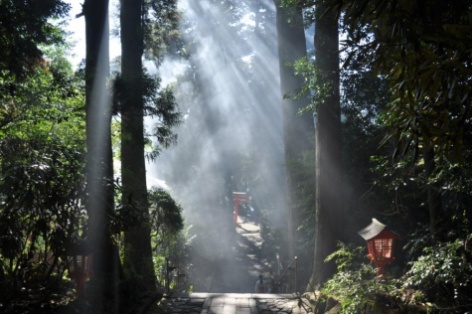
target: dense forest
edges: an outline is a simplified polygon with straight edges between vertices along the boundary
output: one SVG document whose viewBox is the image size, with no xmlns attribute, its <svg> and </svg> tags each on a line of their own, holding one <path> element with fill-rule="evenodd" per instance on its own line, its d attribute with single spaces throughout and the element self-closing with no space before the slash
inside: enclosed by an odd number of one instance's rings
<svg viewBox="0 0 472 314">
<path fill-rule="evenodd" d="M 205 292 L 217 269 L 229 272 L 230 246 L 235 240 L 233 192 L 250 195 L 250 204 L 241 205 L 241 214 L 254 214 L 263 240 L 259 258 L 266 260 L 267 271 L 285 290 L 312 301 L 313 313 L 466 313 L 472 311 L 472 210 L 472 170 L 469 165 L 472 153 L 472 5 L 469 1 L 339 0 L 83 0 L 81 13 L 72 16 L 70 3 L 63 0 L 0 0 L 0 313 L 160 313 L 167 297 L 184 292 Z M 66 28 L 67 20 L 84 20 L 85 48 L 83 61 L 77 66 L 71 62 L 75 47 Z M 296 282 L 289 287 L 278 274 L 296 261 Z M 120 40 L 118 58 L 110 59 L 110 38 Z"/>
</svg>

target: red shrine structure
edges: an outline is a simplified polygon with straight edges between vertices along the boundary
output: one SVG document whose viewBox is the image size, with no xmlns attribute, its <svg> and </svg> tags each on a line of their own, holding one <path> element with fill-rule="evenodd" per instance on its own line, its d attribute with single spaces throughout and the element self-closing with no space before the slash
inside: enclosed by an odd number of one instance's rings
<svg viewBox="0 0 472 314">
<path fill-rule="evenodd" d="M 71 279 L 75 282 L 76 286 L 77 299 L 83 299 L 85 294 L 85 287 L 86 281 L 90 278 L 92 274 L 93 262 L 93 258 L 90 249 L 88 249 L 84 239 L 78 242 L 68 247 L 68 255 L 71 259 L 69 266 L 68 272 Z"/>
<path fill-rule="evenodd" d="M 368 253 L 367 257 L 377 266 L 377 276 L 383 275 L 385 270 L 386 265 L 392 263 L 395 259 L 393 252 L 395 240 L 402 238 L 399 235 L 387 229 L 385 225 L 373 217 L 372 223 L 365 228 L 358 232 L 360 236 L 364 238 L 367 242 Z"/>
<path fill-rule="evenodd" d="M 233 199 L 234 203 L 233 216 L 234 222 L 237 223 L 238 222 L 239 206 L 241 204 L 249 204 L 250 202 L 250 198 L 247 193 L 243 192 L 233 192 Z"/>
</svg>

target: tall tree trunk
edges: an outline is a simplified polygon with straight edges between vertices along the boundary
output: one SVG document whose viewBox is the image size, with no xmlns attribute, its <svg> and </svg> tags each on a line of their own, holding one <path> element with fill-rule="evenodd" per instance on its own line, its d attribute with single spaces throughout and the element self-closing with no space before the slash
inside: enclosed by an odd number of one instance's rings
<svg viewBox="0 0 472 314">
<path fill-rule="evenodd" d="M 303 78 L 294 75 L 294 68 L 286 64 L 288 63 L 293 65 L 295 61 L 306 56 L 306 45 L 303 20 L 302 9 L 298 7 L 285 8 L 280 4 L 281 0 L 274 0 L 276 8 L 276 18 L 278 41 L 278 48 L 281 90 L 283 122 L 284 128 L 284 143 L 286 167 L 286 175 L 287 187 L 286 200 L 288 211 L 289 255 L 292 257 L 297 253 L 295 248 L 297 242 L 296 229 L 299 223 L 298 213 L 296 203 L 299 199 L 305 197 L 298 192 L 297 181 L 301 179 L 295 173 L 300 169 L 294 169 L 297 160 L 301 159 L 303 154 L 312 148 L 309 138 L 313 128 L 313 123 L 312 118 L 308 115 L 298 116 L 298 111 L 308 105 L 307 99 L 302 98 L 296 99 L 287 96 L 292 93 L 294 93 L 303 86 Z"/>
<path fill-rule="evenodd" d="M 131 224 L 125 232 L 124 239 L 124 267 L 127 274 L 138 287 L 132 291 L 145 297 L 150 296 L 156 293 L 156 279 L 153 265 L 150 232 L 150 221 L 148 208 L 144 146 L 144 119 L 143 84 L 143 67 L 142 62 L 143 50 L 142 1 L 130 0 L 122 0 L 120 14 L 122 59 L 121 74 L 124 86 L 121 113 L 121 160 L 122 182 L 122 201 L 129 214 Z"/>
<path fill-rule="evenodd" d="M 316 166 L 315 235 L 314 260 L 313 270 L 308 289 L 312 289 L 321 284 L 335 272 L 335 267 L 333 263 L 324 263 L 325 258 L 336 249 L 336 242 L 343 238 L 342 231 L 344 227 L 342 185 L 342 139 L 341 135 L 339 77 L 339 52 L 338 25 L 335 12 L 327 12 L 325 4 L 321 3 L 315 7 L 315 63 L 318 74 L 317 83 L 328 88 L 318 105 L 316 116 L 315 136 L 316 152 L 315 160 Z"/>
<path fill-rule="evenodd" d="M 116 249 L 112 243 L 109 225 L 109 218 L 114 211 L 113 174 L 111 139 L 111 105 L 107 83 L 109 72 L 109 55 L 108 0 L 86 0 L 84 4 L 84 13 L 86 24 L 86 123 L 87 146 L 86 173 L 87 186 L 86 207 L 89 217 L 88 245 L 93 255 L 93 273 L 89 295 L 93 313 L 118 313 L 118 290 L 117 277 L 119 273 L 119 261 Z"/>
</svg>

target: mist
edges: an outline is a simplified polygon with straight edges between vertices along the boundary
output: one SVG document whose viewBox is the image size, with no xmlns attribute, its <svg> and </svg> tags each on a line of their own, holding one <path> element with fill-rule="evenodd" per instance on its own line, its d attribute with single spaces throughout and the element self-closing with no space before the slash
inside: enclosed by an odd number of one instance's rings
<svg viewBox="0 0 472 314">
<path fill-rule="evenodd" d="M 210 291 L 216 276 L 241 272 L 239 252 L 241 245 L 236 238 L 234 221 L 232 217 L 233 207 L 232 192 L 247 192 L 251 196 L 253 209 L 263 213 L 268 225 L 282 229 L 286 227 L 284 191 L 285 186 L 283 138 L 275 16 L 273 1 L 237 1 L 237 7 L 224 2 L 183 0 L 179 3 L 183 14 L 181 29 L 189 56 L 187 60 L 167 58 L 159 70 L 164 82 L 172 84 L 183 118 L 183 123 L 175 129 L 179 144 L 163 151 L 158 160 L 149 167 L 148 174 L 155 180 L 163 180 L 173 196 L 183 207 L 190 248 L 193 274 L 187 274 L 197 281 L 196 291 Z M 235 286 L 226 292 L 248 292 L 247 287 Z M 256 270 L 250 275 L 254 282 L 258 275 Z"/>
</svg>

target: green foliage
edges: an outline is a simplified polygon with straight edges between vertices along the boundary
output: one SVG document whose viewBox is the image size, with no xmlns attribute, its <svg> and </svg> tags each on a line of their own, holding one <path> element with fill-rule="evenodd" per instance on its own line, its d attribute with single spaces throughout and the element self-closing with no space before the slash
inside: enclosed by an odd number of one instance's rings
<svg viewBox="0 0 472 314">
<path fill-rule="evenodd" d="M 343 49 L 346 55 L 342 72 L 344 168 L 352 195 L 349 206 L 352 214 L 369 215 L 372 211 L 384 213 L 389 221 L 403 222 L 396 225 L 406 233 L 418 228 L 410 237 L 409 258 L 414 260 L 409 276 L 413 276 L 429 300 L 452 304 L 466 304 L 469 278 L 467 245 L 471 222 L 470 150 L 471 138 L 470 118 L 471 92 L 471 7 L 469 1 L 431 1 L 427 3 L 395 0 L 357 1 L 316 1 L 316 4 L 327 4 L 340 15 L 340 30 L 344 32 Z M 321 80 L 312 62 L 306 58 L 296 64 L 297 73 L 305 76 L 305 85 L 298 95 L 313 94 L 312 111 L 320 103 L 318 97 L 329 93 L 329 86 L 317 86 Z M 443 243 L 430 236 L 426 227 L 429 222 L 428 186 L 440 196 L 439 225 L 437 234 Z M 432 147 L 435 153 L 433 170 L 429 173 L 426 169 L 423 153 L 424 147 Z M 314 1 L 286 0 L 287 5 L 314 6 Z M 461 273 L 467 284 L 456 289 Z M 358 272 L 358 281 L 363 277 Z"/>
<path fill-rule="evenodd" d="M 28 75 L 23 77 L 21 83 L 11 76 L 0 77 L 0 98 L 2 114 L 0 118 L 0 274 L 0 304 L 10 304 L 8 311 L 18 307 L 24 308 L 18 311 L 26 313 L 30 311 L 29 307 L 47 307 L 51 300 L 57 300 L 63 289 L 63 277 L 69 261 L 68 250 L 74 241 L 83 236 L 83 229 L 86 216 L 82 206 L 84 180 L 83 176 L 84 132 L 83 94 L 77 78 L 63 56 L 63 52 L 44 47 L 49 60 L 29 70 Z"/>
<path fill-rule="evenodd" d="M 125 211 L 123 207 L 117 206 L 117 216 L 114 222 L 114 227 L 116 234 L 122 231 L 126 232 L 128 227 L 136 223 L 145 221 L 150 223 L 151 239 L 153 254 L 153 263 L 158 281 L 164 285 L 166 266 L 166 259 L 170 260 L 171 264 L 185 263 L 186 253 L 186 247 L 181 232 L 184 226 L 181 207 L 172 197 L 169 192 L 159 188 L 154 188 L 148 191 L 149 215 L 149 219 L 142 216 L 145 215 L 141 209 L 129 207 L 128 205 Z"/>
<path fill-rule="evenodd" d="M 148 191 L 148 212 L 144 212 L 138 205 L 133 203 L 117 206 L 116 215 L 114 222 L 115 233 L 118 233 L 122 231 L 126 231 L 128 227 L 140 223 L 145 223 L 150 225 L 154 243 L 159 246 L 176 236 L 183 227 L 183 218 L 181 213 L 182 209 L 175 201 L 169 193 L 159 188 L 154 188 Z"/>
<path fill-rule="evenodd" d="M 333 298 L 341 304 L 343 313 L 360 313 L 367 305 L 399 308 L 409 313 L 415 309 L 420 312 L 425 308 L 445 310 L 449 313 L 462 313 L 471 307 L 472 276 L 471 253 L 466 245 L 472 238 L 471 234 L 467 238 L 455 240 L 423 247 L 421 255 L 409 263 L 410 268 L 400 279 L 392 279 L 380 277 L 375 277 L 375 269 L 369 264 L 365 263 L 365 248 L 340 243 L 338 250 L 329 256 L 325 261 L 335 261 L 338 269 L 337 273 L 325 283 L 321 290 L 329 297 Z"/>
<path fill-rule="evenodd" d="M 465 238 L 470 231 L 471 213 L 468 209 L 472 200 L 470 192 L 470 163 L 452 163 L 444 156 L 436 156 L 435 160 L 436 168 L 432 176 L 428 178 L 425 172 L 425 166 L 422 156 L 417 157 L 417 162 L 412 162 L 413 157 L 400 160 L 393 160 L 385 155 L 374 155 L 370 157 L 372 187 L 363 197 L 364 203 L 368 206 L 380 208 L 382 213 L 389 217 L 395 217 L 406 222 L 398 227 L 402 229 L 399 233 L 406 234 L 412 232 L 411 236 L 412 240 L 410 244 L 410 257 L 418 256 L 421 250 L 412 247 L 423 248 L 424 244 L 431 245 L 435 239 L 429 238 L 428 231 L 424 226 L 429 226 L 429 214 L 425 195 L 427 185 L 433 183 L 438 184 L 440 188 L 442 207 L 439 214 L 441 222 L 437 230 L 437 235 L 444 240 L 452 240 L 456 238 Z M 470 160 L 470 152 L 468 148 L 462 152 L 466 161 Z"/>
<path fill-rule="evenodd" d="M 380 1 L 346 1 L 331 7 L 344 14 L 343 20 L 347 33 L 346 46 L 355 48 L 357 59 L 364 63 L 373 65 L 377 73 L 386 77 L 390 84 L 392 95 L 385 121 L 390 130 L 386 140 L 391 139 L 396 142 L 399 156 L 409 149 L 418 150 L 421 146 L 422 141 L 431 141 L 439 152 L 451 160 L 462 160 L 461 151 L 463 146 L 462 137 L 465 123 L 470 117 L 470 110 L 466 109 L 470 106 L 470 65 L 472 60 L 470 56 L 470 31 L 472 27 L 472 20 L 470 16 L 470 4 L 466 1 L 431 1 L 424 5 L 419 2 L 412 3 L 396 0 Z"/>
<path fill-rule="evenodd" d="M 143 16 L 143 31 L 145 47 L 145 55 L 147 59 L 154 60 L 157 66 L 162 63 L 165 53 L 170 53 L 174 50 L 179 50 L 181 45 L 180 38 L 181 35 L 179 30 L 180 14 L 177 8 L 177 0 L 147 0 L 143 2 L 143 12 L 147 12 Z"/>
<path fill-rule="evenodd" d="M 424 179 L 420 176 L 421 170 L 416 164 L 409 163 L 404 160 L 392 161 L 390 157 L 377 155 L 370 158 L 370 163 L 372 175 L 372 192 L 365 196 L 366 200 L 382 208 L 382 213 L 387 216 L 398 215 L 396 216 L 403 217 L 414 213 L 416 222 L 422 222 L 426 219 L 419 209 L 424 208 L 424 204 L 421 204 L 422 198 Z"/>
<path fill-rule="evenodd" d="M 143 74 L 143 89 L 144 111 L 144 115 L 151 118 L 155 121 L 150 132 L 144 134 L 146 140 L 149 145 L 150 149 L 146 151 L 146 157 L 151 160 L 155 160 L 163 148 L 167 148 L 177 143 L 177 136 L 171 129 L 181 123 L 181 116 L 171 87 L 161 88 L 161 79 L 157 76 L 152 76 L 145 72 Z M 113 101 L 115 114 L 119 114 L 121 110 L 122 104 L 126 101 L 125 96 L 126 84 L 119 73 L 115 73 L 113 84 Z M 153 144 L 155 139 L 157 143 Z"/>
<path fill-rule="evenodd" d="M 160 246 L 176 237 L 183 227 L 182 208 L 175 201 L 169 193 L 162 189 L 152 189 L 149 193 L 148 199 L 150 204 L 150 218 L 152 233 L 153 242 L 158 246 Z"/>
<path fill-rule="evenodd" d="M 9 293 L 2 293 L 0 304 L 22 299 L 39 298 L 38 302 L 45 302 L 51 293 L 57 292 L 58 285 L 68 264 L 67 251 L 71 240 L 79 235 L 80 218 L 84 215 L 80 205 L 82 174 L 82 154 L 73 148 L 67 148 L 59 143 L 38 139 L 34 141 L 8 140 L 4 139 L 0 148 L 2 156 L 2 180 L 0 186 L 0 194 L 2 201 L 0 208 L 0 255 L 2 259 L 0 271 L 3 275 L 0 284 L 1 290 Z"/>
<path fill-rule="evenodd" d="M 326 262 L 335 260 L 337 267 L 337 273 L 323 285 L 322 290 L 328 297 L 332 297 L 340 303 L 342 308 L 342 313 L 349 314 L 354 314 L 361 313 L 367 304 L 371 304 L 376 300 L 386 295 L 393 293 L 396 289 L 396 281 L 389 282 L 379 280 L 375 277 L 376 271 L 372 265 L 364 263 L 366 260 L 365 247 L 358 247 L 348 244 L 338 243 L 339 249 L 326 258 Z"/>
<path fill-rule="evenodd" d="M 85 133 L 84 129 L 85 123 L 83 108 L 83 92 L 78 79 L 72 71 L 63 56 L 52 53 L 50 61 L 31 71 L 27 79 L 21 83 L 0 78 L 0 94 L 2 114 L 0 118 L 0 135 L 12 134 L 16 137 L 25 138 L 31 138 L 37 135 L 48 137 L 61 136 L 75 145 L 84 140 Z"/>
<path fill-rule="evenodd" d="M 467 243 L 472 239 L 472 235 L 469 234 L 467 238 L 443 243 L 436 243 L 432 246 L 427 246 L 423 248 L 422 255 L 415 260 L 409 263 L 411 267 L 409 271 L 405 274 L 405 279 L 404 283 L 405 287 L 420 290 L 424 293 L 426 300 L 441 307 L 446 306 L 451 307 L 451 311 L 455 306 L 458 312 L 463 313 L 467 307 L 471 308 L 472 282 L 472 252 L 467 247 Z"/>
<path fill-rule="evenodd" d="M 322 104 L 327 95 L 330 93 L 331 89 L 329 82 L 320 80 L 320 71 L 316 67 L 314 62 L 307 57 L 297 60 L 293 66 L 295 75 L 300 76 L 304 78 L 304 83 L 299 90 L 294 93 L 290 95 L 286 95 L 285 97 L 297 98 L 306 97 L 306 95 L 310 95 L 310 104 L 300 113 L 309 112 L 315 112 L 318 107 Z"/>
<path fill-rule="evenodd" d="M 471 184 L 472 176 L 470 159 L 472 153 L 469 146 L 463 153 L 465 163 L 451 163 L 448 159 L 444 158 L 437 159 L 436 166 L 436 170 L 429 181 L 439 183 L 442 190 L 443 210 L 441 218 L 442 220 L 440 228 L 445 239 L 450 241 L 456 238 L 465 239 L 471 231 L 472 211 L 470 211 L 472 199 L 472 188 Z"/>
<path fill-rule="evenodd" d="M 161 148 L 167 148 L 176 143 L 177 139 L 177 135 L 171 129 L 181 123 L 181 114 L 178 109 L 178 104 L 177 104 L 171 87 L 160 88 L 161 80 L 157 77 L 152 77 L 148 75 L 145 75 L 144 84 L 145 110 L 145 114 L 157 120 L 148 136 L 151 137 L 156 138 L 158 145 L 154 145 L 152 150 L 147 157 L 153 159 L 159 155 Z"/>
<path fill-rule="evenodd" d="M 79 236 L 79 228 L 84 219 L 80 199 L 82 195 L 82 152 L 74 147 L 68 147 L 59 141 L 40 138 L 28 140 L 5 138 L 1 141 L 0 149 L 2 157 L 1 162 L 2 168 L 1 172 L 0 197 L 2 201 L 0 207 L 0 256 L 2 257 L 0 286 L 3 292 L 0 303 L 32 298 L 43 289 L 40 302 L 46 302 L 47 297 L 57 289 L 68 262 L 67 251 L 72 240 Z"/>
<path fill-rule="evenodd" d="M 2 37 L 0 41 L 0 80 L 9 77 L 16 80 L 25 78 L 27 74 L 42 62 L 43 54 L 38 45 L 45 44 L 54 44 L 63 41 L 61 30 L 52 23 L 52 19 L 58 18 L 64 16 L 70 7 L 61 0 L 35 1 L 2 0 L 0 3 L 0 33 Z"/>
<path fill-rule="evenodd" d="M 183 232 L 178 232 L 164 244 L 159 247 L 156 247 L 153 257 L 153 261 L 157 277 L 157 281 L 163 285 L 168 283 L 169 290 L 177 293 L 184 292 L 191 292 L 192 287 L 191 286 L 187 275 L 187 271 L 191 266 L 188 252 L 189 248 L 186 242 L 186 237 Z"/>
<path fill-rule="evenodd" d="M 366 261 L 365 247 L 355 247 L 351 244 L 345 244 L 341 242 L 338 245 L 338 250 L 334 252 L 326 258 L 325 262 L 335 261 L 336 266 L 338 271 L 343 272 L 358 268 Z"/>
</svg>

